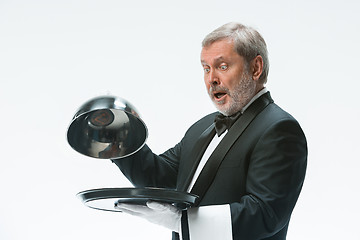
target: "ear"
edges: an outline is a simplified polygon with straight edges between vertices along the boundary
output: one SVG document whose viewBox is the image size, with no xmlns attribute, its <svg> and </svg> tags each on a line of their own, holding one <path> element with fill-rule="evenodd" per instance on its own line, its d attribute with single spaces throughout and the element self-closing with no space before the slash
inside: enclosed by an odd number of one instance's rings
<svg viewBox="0 0 360 240">
<path fill-rule="evenodd" d="M 254 81 L 258 81 L 263 71 L 263 60 L 261 56 L 259 55 L 258 55 L 252 60 L 251 65 L 251 69 L 252 77 Z"/>
</svg>

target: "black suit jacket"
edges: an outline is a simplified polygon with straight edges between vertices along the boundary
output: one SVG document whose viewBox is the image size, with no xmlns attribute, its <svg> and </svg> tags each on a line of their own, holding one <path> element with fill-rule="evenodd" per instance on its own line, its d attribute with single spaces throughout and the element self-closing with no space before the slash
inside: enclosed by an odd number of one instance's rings
<svg viewBox="0 0 360 240">
<path fill-rule="evenodd" d="M 272 100 L 268 92 L 252 103 L 238 121 L 251 111 L 258 101 L 270 100 L 270 102 L 251 122 L 232 146 L 223 159 L 215 177 L 209 188 L 200 201 L 199 206 L 226 204 L 230 204 L 233 236 L 233 240 L 242 239 L 262 239 L 281 240 L 285 239 L 291 214 L 299 195 L 304 180 L 307 160 L 307 145 L 305 136 L 298 122 L 290 115 L 275 104 Z M 138 153 L 123 159 L 113 160 L 129 180 L 137 187 L 159 187 L 177 189 L 182 191 L 187 188 L 199 160 L 211 139 L 214 135 L 213 126 L 214 119 L 217 113 L 213 113 L 204 117 L 190 127 L 181 141 L 174 147 L 159 155 L 154 154 L 146 144 Z M 199 147 L 198 141 L 204 142 Z M 173 239 L 177 238 L 176 234 L 173 234 Z M 198 149 L 193 149 L 196 144 Z"/>
</svg>

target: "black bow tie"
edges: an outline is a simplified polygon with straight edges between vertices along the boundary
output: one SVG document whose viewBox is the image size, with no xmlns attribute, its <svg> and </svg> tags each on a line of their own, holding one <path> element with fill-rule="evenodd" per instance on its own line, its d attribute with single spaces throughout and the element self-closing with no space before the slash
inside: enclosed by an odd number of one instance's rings
<svg viewBox="0 0 360 240">
<path fill-rule="evenodd" d="M 215 123 L 215 129 L 217 133 L 218 137 L 219 136 L 232 126 L 235 121 L 240 117 L 241 113 L 240 110 L 239 112 L 234 114 L 230 116 L 226 116 L 222 114 L 220 114 L 216 116 L 214 121 Z"/>
</svg>

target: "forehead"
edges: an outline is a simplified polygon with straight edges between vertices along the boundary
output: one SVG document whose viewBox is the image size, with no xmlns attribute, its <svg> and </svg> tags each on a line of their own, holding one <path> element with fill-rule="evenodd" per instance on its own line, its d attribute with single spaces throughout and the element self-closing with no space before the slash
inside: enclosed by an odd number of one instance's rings
<svg viewBox="0 0 360 240">
<path fill-rule="evenodd" d="M 231 59 L 235 57 L 241 57 L 234 49 L 234 45 L 233 41 L 226 39 L 222 40 L 220 40 L 202 48 L 201 55 L 201 62 L 212 63 L 210 62 L 221 60 Z"/>
</svg>

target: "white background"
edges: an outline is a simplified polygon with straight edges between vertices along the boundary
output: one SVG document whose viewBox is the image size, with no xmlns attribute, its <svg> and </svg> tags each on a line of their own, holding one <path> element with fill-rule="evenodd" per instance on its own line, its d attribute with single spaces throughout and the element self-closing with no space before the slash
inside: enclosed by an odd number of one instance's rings
<svg viewBox="0 0 360 240">
<path fill-rule="evenodd" d="M 288 234 L 288 240 L 359 239 L 359 156 L 358 152 L 360 128 L 359 90 L 360 22 L 359 14 L 360 4 L 357 0 L 329 1 L 280 1 L 234 1 L 187 1 L 155 0 L 151 1 L 91 0 L 0 0 L 0 149 L 0 239 L 8 240 L 31 239 L 170 239 L 170 231 L 131 216 L 87 208 L 75 197 L 76 193 L 87 189 L 107 187 L 126 187 L 131 185 L 110 161 L 90 158 L 75 152 L 68 144 L 66 138 L 67 128 L 77 108 L 90 98 L 108 93 L 125 98 L 136 107 L 149 129 L 148 143 L 156 153 L 160 153 L 178 142 L 191 124 L 204 115 L 215 110 L 207 96 L 203 82 L 199 58 L 203 36 L 228 21 L 237 21 L 254 27 L 262 33 L 267 42 L 270 56 L 270 73 L 267 86 L 276 102 L 299 120 L 307 136 L 309 149 L 308 168 L 305 184 L 292 218 Z"/>
</svg>

